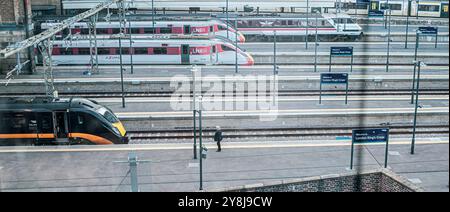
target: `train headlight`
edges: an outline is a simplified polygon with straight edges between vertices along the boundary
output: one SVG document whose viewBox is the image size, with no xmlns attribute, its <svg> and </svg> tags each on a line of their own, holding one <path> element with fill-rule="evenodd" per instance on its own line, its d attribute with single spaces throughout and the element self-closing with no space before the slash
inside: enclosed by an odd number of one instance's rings
<svg viewBox="0 0 450 212">
<path fill-rule="evenodd" d="M 121 135 L 121 133 L 119 129 L 117 127 L 113 127 L 113 131 L 118 135 Z"/>
</svg>

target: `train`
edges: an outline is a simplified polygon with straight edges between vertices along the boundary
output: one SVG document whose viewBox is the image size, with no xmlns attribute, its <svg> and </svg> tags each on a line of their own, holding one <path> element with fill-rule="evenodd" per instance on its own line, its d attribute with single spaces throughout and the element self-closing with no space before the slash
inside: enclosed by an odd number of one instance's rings
<svg viewBox="0 0 450 212">
<path fill-rule="evenodd" d="M 26 146 L 30 145 L 34 146 L 43 145 L 96 145 L 129 144 L 129 139 L 127 133 L 123 125 L 113 112 L 106 107 L 92 100 L 79 98 L 61 99 L 57 99 L 45 97 L 9 97 L 7 98 L 0 98 L 0 146 Z"/>
<path fill-rule="evenodd" d="M 200 65 L 229 65 L 236 64 L 236 57 L 238 65 L 250 66 L 254 65 L 254 58 L 249 54 L 231 42 L 221 39 L 211 39 L 207 37 L 188 37 L 185 39 L 181 38 L 163 39 L 132 39 L 132 47 L 130 52 L 130 39 L 113 39 L 97 40 L 98 65 L 119 65 L 122 60 L 122 64 L 131 64 L 132 60 L 134 64 L 149 65 L 153 64 L 158 65 L 189 65 L 193 64 Z M 52 58 L 54 65 L 83 65 L 90 64 L 91 58 L 90 44 L 89 40 L 61 41 L 54 41 L 53 45 Z"/>
<path fill-rule="evenodd" d="M 409 16 L 428 17 L 445 18 L 449 18 L 449 0 L 428 0 L 424 1 L 416 0 L 410 0 L 410 7 L 408 1 L 409 0 L 389 0 L 390 7 L 392 12 L 392 15 L 397 16 L 407 16 L 409 11 Z M 387 9 L 387 0 L 371 0 L 368 5 L 366 4 L 360 4 L 356 5 L 356 0 L 349 0 L 346 2 L 344 2 L 342 7 L 347 13 L 352 14 L 368 14 L 368 11 L 376 11 L 383 10 Z"/>
<path fill-rule="evenodd" d="M 298 12 L 305 13 L 306 11 L 307 1 L 230 1 L 229 6 L 230 10 L 249 13 L 259 13 L 260 11 L 280 13 L 294 13 Z M 349 14 L 359 13 L 360 15 L 367 14 L 369 10 L 376 10 L 384 8 L 387 0 L 373 0 L 365 1 L 370 4 L 364 3 L 357 4 L 357 2 L 365 2 L 358 0 L 315 0 L 309 2 L 310 11 L 319 10 L 323 13 L 335 12 L 337 8 Z M 218 13 L 224 10 L 226 5 L 224 1 L 208 0 L 184 2 L 167 0 L 160 1 L 155 0 L 154 10 L 163 12 L 171 10 L 180 11 L 187 11 L 199 13 L 204 12 L 213 12 Z M 448 18 L 448 0 L 411 0 L 411 16 Z M 91 8 L 98 4 L 100 1 L 90 0 L 63 0 L 62 7 L 67 14 L 76 14 Z M 389 0 L 393 11 L 393 15 L 404 16 L 408 14 L 408 0 Z M 148 10 L 152 9 L 151 4 L 145 1 L 134 0 L 130 2 L 129 6 L 134 9 L 144 10 Z"/>
<path fill-rule="evenodd" d="M 193 17 L 188 19 L 184 17 L 170 17 L 165 18 L 159 18 L 156 20 L 135 20 L 126 22 L 125 27 L 125 33 L 131 35 L 138 38 L 143 35 L 197 35 L 213 37 L 225 37 L 233 42 L 237 41 L 241 43 L 245 43 L 245 36 L 231 26 L 217 19 L 197 17 Z M 88 23 L 84 22 L 80 22 L 72 25 L 68 28 L 56 35 L 56 39 L 64 39 L 70 34 L 79 39 L 89 39 L 89 32 Z M 120 22 L 116 21 L 106 22 L 105 21 L 96 23 L 96 33 L 99 39 L 111 35 L 120 33 Z M 52 22 L 45 22 L 40 24 L 40 30 L 44 31 L 54 27 L 61 23 L 54 21 Z"/>
<path fill-rule="evenodd" d="M 315 36 L 316 32 L 322 41 L 343 40 L 355 40 L 360 38 L 363 34 L 363 30 L 353 18 L 346 14 L 340 13 L 338 14 L 316 14 L 311 14 L 307 17 L 305 14 L 299 15 L 278 15 L 256 16 L 233 17 L 232 20 L 236 19 L 238 31 L 242 32 L 248 39 L 252 39 L 252 37 L 259 36 L 258 40 L 261 40 L 260 36 L 273 36 L 275 31 L 278 36 Z"/>
</svg>

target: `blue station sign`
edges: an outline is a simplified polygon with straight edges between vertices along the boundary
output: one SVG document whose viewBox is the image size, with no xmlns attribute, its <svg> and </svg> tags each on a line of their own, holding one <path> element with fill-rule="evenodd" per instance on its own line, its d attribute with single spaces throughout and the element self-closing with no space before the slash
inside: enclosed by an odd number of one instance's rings
<svg viewBox="0 0 450 212">
<path fill-rule="evenodd" d="M 418 31 L 419 29 L 419 33 L 420 31 L 422 34 L 429 35 L 437 35 L 438 31 L 438 28 L 436 27 L 419 27 Z"/>
<path fill-rule="evenodd" d="M 352 141 L 355 143 L 381 143 L 388 142 L 389 136 L 389 129 L 359 129 L 357 130 L 353 130 L 352 137 Z"/>
<path fill-rule="evenodd" d="M 371 10 L 370 12 L 369 10 L 368 16 L 371 17 L 384 17 L 384 11 L 380 10 Z"/>
<path fill-rule="evenodd" d="M 324 84 L 348 84 L 349 75 L 346 73 L 322 73 L 321 76 L 321 83 Z"/>
<path fill-rule="evenodd" d="M 331 55 L 334 56 L 352 56 L 353 54 L 353 47 L 331 47 Z"/>
</svg>

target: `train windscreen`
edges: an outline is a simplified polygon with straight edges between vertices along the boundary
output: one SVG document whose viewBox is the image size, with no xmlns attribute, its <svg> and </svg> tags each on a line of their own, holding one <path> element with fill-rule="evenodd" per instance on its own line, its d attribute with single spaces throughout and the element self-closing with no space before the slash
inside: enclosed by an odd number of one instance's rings
<svg viewBox="0 0 450 212">
<path fill-rule="evenodd" d="M 104 107 L 102 107 L 100 108 L 96 111 L 100 114 L 107 120 L 111 123 L 118 123 L 119 121 L 119 120 L 111 111 Z"/>
</svg>

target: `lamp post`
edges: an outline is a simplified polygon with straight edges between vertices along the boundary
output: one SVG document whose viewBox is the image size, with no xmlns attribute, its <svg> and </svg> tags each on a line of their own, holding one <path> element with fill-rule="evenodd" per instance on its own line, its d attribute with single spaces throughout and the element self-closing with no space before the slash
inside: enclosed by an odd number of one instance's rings
<svg viewBox="0 0 450 212">
<path fill-rule="evenodd" d="M 154 18 L 155 14 L 154 5 L 154 0 L 152 0 L 152 20 L 153 34 L 156 34 L 155 23 L 155 16 Z"/>
<path fill-rule="evenodd" d="M 405 45 L 405 49 L 409 48 L 408 47 L 408 43 L 409 27 L 409 18 L 411 14 L 411 2 L 413 1 L 409 0 L 408 0 L 407 13 L 406 26 Z"/>
<path fill-rule="evenodd" d="M 390 54 L 390 50 L 391 34 L 391 12 L 392 12 L 390 8 L 389 9 L 389 14 L 388 27 L 387 44 L 387 57 L 386 68 L 386 72 L 389 72 Z"/>
<path fill-rule="evenodd" d="M 314 72 L 317 72 L 317 62 L 318 46 L 319 46 L 318 41 L 318 18 L 319 12 L 316 11 L 316 15 L 315 19 L 317 20 L 315 20 L 316 24 L 315 22 L 316 27 L 315 32 L 315 57 L 314 68 Z"/>
<path fill-rule="evenodd" d="M 133 57 L 133 47 L 132 43 L 133 44 L 132 36 L 131 23 L 131 19 L 129 22 L 129 39 L 130 45 L 129 52 L 130 56 L 131 70 L 131 74 L 134 74 L 134 70 Z"/>
<path fill-rule="evenodd" d="M 226 22 L 227 26 L 227 39 L 229 39 L 229 31 L 228 27 L 229 21 L 229 0 L 226 0 L 226 20 L 227 24 Z"/>
<path fill-rule="evenodd" d="M 420 18 L 419 17 L 419 0 L 416 0 L 416 19 Z"/>
<path fill-rule="evenodd" d="M 417 79 L 417 84 L 415 94 L 416 95 L 415 104 L 414 120 L 413 127 L 413 133 L 411 147 L 411 154 L 415 154 L 415 146 L 416 136 L 417 118 L 418 108 L 422 106 L 419 106 L 419 99 L 420 81 L 421 67 L 427 65 L 420 61 L 414 61 L 414 62 L 418 68 Z"/>
<path fill-rule="evenodd" d="M 125 102 L 124 85 L 123 64 L 123 60 L 122 43 L 122 38 L 123 34 L 122 32 L 119 36 L 119 47 L 120 61 L 120 65 L 121 83 L 121 87 L 122 103 L 122 107 L 125 108 L 126 106 Z"/>
<path fill-rule="evenodd" d="M 199 117 L 199 147 L 200 145 L 199 151 L 200 159 L 199 163 L 200 171 L 200 183 L 199 190 L 203 190 L 203 154 L 204 148 L 202 144 L 202 138 L 203 134 L 202 125 L 202 96 L 200 96 L 199 99 L 199 103 L 200 103 L 198 111 Z"/>
<path fill-rule="evenodd" d="M 194 159 L 197 159 L 197 125 L 196 127 L 197 120 L 197 116 L 196 97 L 197 93 L 196 86 L 197 85 L 196 80 L 196 76 L 198 72 L 198 70 L 195 66 L 191 69 L 192 73 L 193 81 L 192 87 L 193 91 L 192 95 L 193 97 L 193 106 L 192 104 L 193 112 L 193 130 L 194 140 L 193 149 Z"/>
<path fill-rule="evenodd" d="M 309 29 L 309 0 L 307 0 L 307 4 L 306 9 L 307 12 L 306 15 L 307 13 L 306 18 L 306 40 L 305 45 L 306 43 L 306 49 L 308 49 L 308 45 Z"/>
<path fill-rule="evenodd" d="M 275 29 L 273 32 L 274 34 L 274 38 L 273 36 L 274 42 L 273 47 L 274 47 L 273 51 L 273 55 L 274 59 L 273 62 L 273 67 L 274 75 L 277 75 L 278 74 L 277 67 L 277 33 Z"/>
<path fill-rule="evenodd" d="M 411 94 L 411 104 L 414 104 L 414 91 L 416 83 L 416 79 L 417 63 L 414 62 L 413 75 L 412 89 Z M 416 32 L 416 43 L 415 48 L 414 61 L 417 61 L 418 52 L 419 44 L 419 38 L 420 32 L 418 29 Z"/>
<path fill-rule="evenodd" d="M 237 69 L 239 69 L 238 64 L 238 30 L 237 32 L 238 26 L 237 28 L 238 24 L 238 20 L 237 22 L 238 17 L 237 10 L 236 11 L 236 16 L 234 24 L 235 26 L 236 31 L 235 34 L 235 44 L 236 48 L 235 55 L 235 73 L 237 74 L 239 70 Z M 228 30 L 227 31 L 228 33 Z"/>
</svg>

